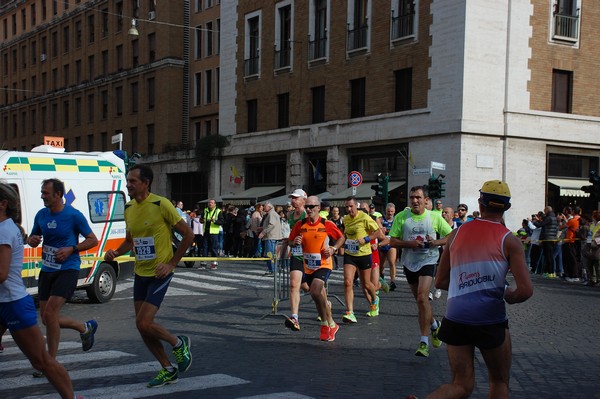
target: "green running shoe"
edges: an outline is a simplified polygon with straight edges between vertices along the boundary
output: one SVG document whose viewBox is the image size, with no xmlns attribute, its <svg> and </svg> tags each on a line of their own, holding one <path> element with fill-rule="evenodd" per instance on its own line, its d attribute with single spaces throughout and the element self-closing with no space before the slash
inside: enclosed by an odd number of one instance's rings
<svg viewBox="0 0 600 399">
<path fill-rule="evenodd" d="M 438 338 L 438 333 L 441 326 L 441 323 L 438 322 L 438 326 L 437 329 L 432 329 L 431 331 L 432 341 L 432 345 L 434 348 L 438 348 L 442 345 L 442 341 Z"/>
<path fill-rule="evenodd" d="M 344 323 L 357 323 L 357 320 L 353 312 L 348 311 L 344 314 L 346 315 L 343 315 L 342 320 Z"/>
<path fill-rule="evenodd" d="M 370 311 L 369 311 L 365 314 L 369 317 L 375 317 L 379 315 L 379 304 L 378 302 L 375 304 L 370 305 Z"/>
<path fill-rule="evenodd" d="M 426 357 L 430 356 L 429 355 L 429 345 L 424 342 L 420 342 L 419 346 L 415 353 L 415 356 Z"/>
<path fill-rule="evenodd" d="M 186 372 L 190 367 L 192 363 L 192 355 L 190 350 L 191 346 L 191 342 L 188 336 L 181 335 L 177 337 L 182 341 L 182 345 L 173 349 L 173 353 L 178 365 L 178 369 L 182 372 Z"/>
<path fill-rule="evenodd" d="M 381 285 L 381 289 L 382 289 L 384 293 L 389 293 L 390 289 L 390 287 L 388 283 L 387 283 L 383 277 L 381 277 L 380 276 L 379 281 Z"/>
<path fill-rule="evenodd" d="M 176 367 L 173 372 L 169 372 L 166 368 L 162 368 L 159 372 L 156 377 L 155 377 L 148 383 L 147 387 L 151 388 L 164 386 L 166 384 L 172 384 L 177 383 L 178 379 L 178 371 Z"/>
</svg>

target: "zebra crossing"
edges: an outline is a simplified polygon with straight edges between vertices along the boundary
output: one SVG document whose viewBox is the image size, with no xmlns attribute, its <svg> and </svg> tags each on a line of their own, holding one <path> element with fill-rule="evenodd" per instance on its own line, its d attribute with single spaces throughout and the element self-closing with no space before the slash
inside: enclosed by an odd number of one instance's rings
<svg viewBox="0 0 600 399">
<path fill-rule="evenodd" d="M 210 389 L 229 387 L 252 383 L 247 380 L 238 377 L 220 373 L 179 378 L 177 383 L 154 389 L 146 388 L 147 381 L 157 372 L 157 361 L 136 361 L 137 355 L 117 350 L 103 350 L 91 352 L 81 352 L 81 342 L 67 341 L 60 344 L 57 360 L 68 369 L 73 368 L 69 373 L 75 388 L 81 387 L 83 381 L 96 379 L 100 376 L 110 383 L 100 388 L 77 389 L 77 393 L 85 398 L 104 399 L 120 399 L 154 397 L 158 395 L 165 397 L 175 393 L 187 393 L 186 397 L 211 397 Z M 57 394 L 45 378 L 33 378 L 31 366 L 9 336 L 5 336 L 3 341 L 7 349 L 0 355 L 0 373 L 3 377 L 0 386 L 0 398 L 24 398 L 28 399 L 57 398 Z M 251 396 L 238 397 L 241 399 L 266 399 L 283 397 L 301 399 L 311 399 L 311 397 L 293 392 L 277 392 Z M 104 362 L 110 364 L 110 366 L 79 369 L 80 364 L 91 366 L 92 362 Z M 45 392 L 39 395 L 31 395 L 32 390 Z M 128 383 L 119 383 L 120 376 L 126 378 Z M 139 382 L 131 383 L 132 377 Z"/>
</svg>

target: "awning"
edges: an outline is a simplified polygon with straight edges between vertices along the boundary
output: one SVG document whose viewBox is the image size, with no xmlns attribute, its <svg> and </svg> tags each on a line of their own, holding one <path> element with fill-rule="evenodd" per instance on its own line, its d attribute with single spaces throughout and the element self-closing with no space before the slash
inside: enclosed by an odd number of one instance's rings
<svg viewBox="0 0 600 399">
<path fill-rule="evenodd" d="M 237 194 L 226 194 L 222 195 L 222 199 L 223 203 L 229 203 L 233 205 L 248 205 L 252 202 L 258 202 L 262 201 L 279 192 L 285 190 L 285 186 L 258 186 L 256 187 L 252 187 L 244 191 Z"/>
<path fill-rule="evenodd" d="M 210 199 L 214 199 L 212 198 L 208 198 L 197 202 L 197 204 L 201 204 L 208 203 Z M 214 197 L 214 198 L 217 203 L 221 203 L 223 201 L 221 197 L 222 196 L 219 196 Z"/>
<path fill-rule="evenodd" d="M 549 177 L 548 182 L 559 187 L 560 189 L 560 196 L 579 197 L 589 197 L 589 194 L 581 190 L 582 186 L 592 185 L 588 180 L 576 179 L 550 178 Z"/>
<path fill-rule="evenodd" d="M 289 202 L 291 202 L 291 199 L 289 198 L 289 194 L 284 194 L 284 195 L 277 197 L 269 199 L 269 203 L 270 202 L 274 205 L 285 205 Z M 322 193 L 315 195 L 321 200 L 328 199 L 332 194 L 328 192 L 322 192 Z"/>
<path fill-rule="evenodd" d="M 355 197 L 359 200 L 369 200 L 374 196 L 374 192 L 371 186 L 377 183 L 373 182 L 366 182 L 356 187 L 356 192 Z M 343 206 L 346 198 L 352 195 L 352 187 L 350 187 L 328 198 L 327 199 L 331 206 Z M 404 185 L 406 183 L 403 181 L 390 181 L 388 184 L 388 193 Z"/>
</svg>

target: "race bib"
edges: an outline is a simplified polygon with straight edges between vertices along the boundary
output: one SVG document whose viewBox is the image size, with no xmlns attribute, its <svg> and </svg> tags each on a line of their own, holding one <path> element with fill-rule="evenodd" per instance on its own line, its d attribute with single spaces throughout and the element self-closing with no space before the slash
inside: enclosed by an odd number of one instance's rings
<svg viewBox="0 0 600 399">
<path fill-rule="evenodd" d="M 57 253 L 58 248 L 46 245 L 43 245 L 42 254 L 42 264 L 48 268 L 57 269 L 61 269 L 62 264 L 56 261 L 55 257 L 56 251 Z"/>
<path fill-rule="evenodd" d="M 156 258 L 156 251 L 153 237 L 143 237 L 141 238 L 134 238 L 134 248 L 136 256 L 136 260 L 140 261 L 145 260 L 150 260 Z"/>
<path fill-rule="evenodd" d="M 416 240 L 420 242 L 425 242 L 427 238 L 423 235 L 419 234 L 412 234 L 408 236 L 408 241 L 411 241 Z M 428 253 L 430 249 L 428 248 L 424 248 L 421 247 L 417 248 L 411 248 L 412 251 L 416 253 Z"/>
<path fill-rule="evenodd" d="M 315 270 L 319 269 L 321 266 L 321 254 L 319 253 L 304 253 L 304 261 L 305 265 L 308 269 Z"/>
<path fill-rule="evenodd" d="M 302 257 L 303 255 L 302 245 L 297 245 L 292 247 L 291 248 L 291 252 L 292 256 L 298 257 Z"/>
<path fill-rule="evenodd" d="M 345 242 L 344 247 L 346 252 L 350 254 L 357 254 L 359 251 L 360 244 L 359 244 L 358 240 L 353 240 L 347 239 Z"/>
</svg>

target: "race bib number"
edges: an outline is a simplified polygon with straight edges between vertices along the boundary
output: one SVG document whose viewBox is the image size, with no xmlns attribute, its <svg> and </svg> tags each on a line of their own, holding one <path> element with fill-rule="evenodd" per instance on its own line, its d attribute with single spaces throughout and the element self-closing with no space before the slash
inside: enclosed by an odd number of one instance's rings
<svg viewBox="0 0 600 399">
<path fill-rule="evenodd" d="M 345 251 L 351 254 L 357 254 L 359 251 L 360 244 L 359 244 L 358 240 L 353 240 L 347 239 L 344 245 Z"/>
<path fill-rule="evenodd" d="M 302 257 L 303 255 L 302 245 L 297 245 L 292 247 L 291 248 L 291 252 L 292 256 L 298 257 Z"/>
<path fill-rule="evenodd" d="M 315 270 L 319 269 L 321 266 L 321 254 L 319 253 L 304 253 L 304 261 L 305 265 L 308 269 Z"/>
<path fill-rule="evenodd" d="M 426 237 L 420 234 L 412 234 L 414 235 L 409 235 L 408 240 L 411 241 L 416 240 L 420 242 L 424 242 L 426 241 Z M 424 248 L 421 247 L 417 248 L 411 248 L 412 251 L 416 253 L 427 253 L 429 252 L 429 248 Z"/>
<path fill-rule="evenodd" d="M 61 269 L 62 264 L 56 261 L 55 257 L 56 251 L 57 253 L 58 248 L 46 245 L 43 245 L 42 254 L 42 264 L 48 268 L 57 269 Z"/>
<path fill-rule="evenodd" d="M 153 237 L 144 237 L 140 238 L 134 238 L 134 247 L 136 256 L 136 260 L 140 261 L 145 260 L 150 260 L 156 258 L 156 252 L 155 245 Z"/>
</svg>

